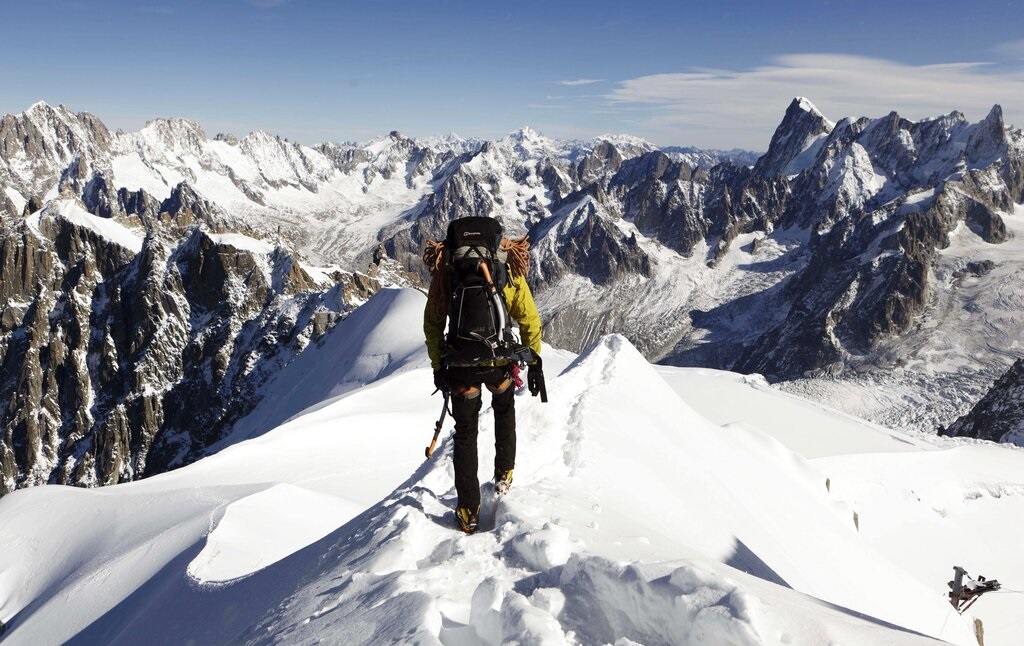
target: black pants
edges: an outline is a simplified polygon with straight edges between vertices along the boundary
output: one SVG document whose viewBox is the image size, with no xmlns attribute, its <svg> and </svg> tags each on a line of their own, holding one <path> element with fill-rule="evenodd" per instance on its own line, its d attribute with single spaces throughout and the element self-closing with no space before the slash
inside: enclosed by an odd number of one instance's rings
<svg viewBox="0 0 1024 646">
<path fill-rule="evenodd" d="M 475 511 L 480 505 L 477 444 L 478 428 L 478 418 L 482 405 L 482 386 L 491 391 L 495 423 L 495 470 L 508 470 L 514 468 L 516 449 L 516 438 L 514 400 L 515 388 L 511 381 L 509 367 L 504 367 L 449 368 L 446 377 L 451 390 L 451 404 L 453 417 L 455 421 L 454 450 L 455 483 L 458 496 L 458 506 L 467 507 Z"/>
</svg>

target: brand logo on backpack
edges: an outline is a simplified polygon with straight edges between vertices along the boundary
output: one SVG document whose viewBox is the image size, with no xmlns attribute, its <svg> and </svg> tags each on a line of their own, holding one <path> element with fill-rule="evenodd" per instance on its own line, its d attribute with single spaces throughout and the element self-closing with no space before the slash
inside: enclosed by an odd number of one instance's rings
<svg viewBox="0 0 1024 646">
<path fill-rule="evenodd" d="M 452 221 L 448 228 L 445 246 L 449 251 L 448 259 L 451 279 L 451 300 L 449 312 L 449 327 L 446 342 L 445 360 L 448 366 L 473 366 L 486 364 L 499 359 L 510 359 L 520 347 L 511 330 L 508 313 L 502 292 L 507 280 L 506 259 L 500 249 L 502 229 L 498 221 L 488 217 L 468 217 Z"/>
</svg>

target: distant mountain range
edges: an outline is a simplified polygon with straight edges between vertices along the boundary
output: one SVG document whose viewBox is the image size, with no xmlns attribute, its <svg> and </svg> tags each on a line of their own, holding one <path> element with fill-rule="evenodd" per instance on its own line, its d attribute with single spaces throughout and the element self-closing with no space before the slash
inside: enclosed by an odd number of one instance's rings
<svg viewBox="0 0 1024 646">
<path fill-rule="evenodd" d="M 253 405 L 262 382 L 383 284 L 414 284 L 425 275 L 419 256 L 426 239 L 442 237 L 449 220 L 473 214 L 501 219 L 510 235 L 528 235 L 534 247 L 531 275 L 549 342 L 577 351 L 607 332 L 622 332 L 652 360 L 760 373 L 786 386 L 884 422 L 914 428 L 932 428 L 961 414 L 1013 360 L 1024 339 L 1021 202 L 1024 197 L 1024 135 L 1005 125 L 997 105 L 983 121 L 971 124 L 958 112 L 914 123 L 896 115 L 831 122 L 806 99 L 794 99 L 764 154 L 657 147 L 639 138 L 612 134 L 589 141 L 558 141 L 525 128 L 493 142 L 450 137 L 416 140 L 395 132 L 363 144 L 299 145 L 265 133 L 209 136 L 192 120 L 159 118 L 135 133 L 112 132 L 95 116 L 41 103 L 0 120 L 0 349 L 3 440 L 0 444 L 0 492 L 37 482 L 106 483 L 155 472 L 195 459 Z"/>
</svg>

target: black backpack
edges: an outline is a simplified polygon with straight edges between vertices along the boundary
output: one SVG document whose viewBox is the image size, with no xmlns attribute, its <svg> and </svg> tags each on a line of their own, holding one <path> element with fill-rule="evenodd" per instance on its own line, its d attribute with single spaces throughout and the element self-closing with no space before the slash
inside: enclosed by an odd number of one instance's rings
<svg viewBox="0 0 1024 646">
<path fill-rule="evenodd" d="M 451 284 L 451 300 L 449 310 L 449 326 L 446 338 L 445 359 L 447 365 L 452 367 L 485 365 L 500 359 L 513 360 L 524 351 L 512 331 L 503 291 L 508 279 L 506 254 L 500 250 L 502 227 L 498 221 L 489 217 L 464 217 L 449 223 L 445 245 Z"/>
</svg>

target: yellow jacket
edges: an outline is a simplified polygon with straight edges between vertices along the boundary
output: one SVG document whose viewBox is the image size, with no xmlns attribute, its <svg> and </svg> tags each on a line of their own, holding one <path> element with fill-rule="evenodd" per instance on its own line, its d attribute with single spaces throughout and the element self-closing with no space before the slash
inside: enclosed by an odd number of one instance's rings
<svg viewBox="0 0 1024 646">
<path fill-rule="evenodd" d="M 503 288 L 503 295 L 510 316 L 518 322 L 521 342 L 540 356 L 542 331 L 541 320 L 529 286 L 523 276 L 514 276 Z M 424 321 L 423 326 L 427 349 L 432 368 L 436 371 L 442 368 L 442 355 L 444 344 L 444 333 L 448 314 L 437 312 L 438 308 L 428 299 L 424 312 Z"/>
</svg>

